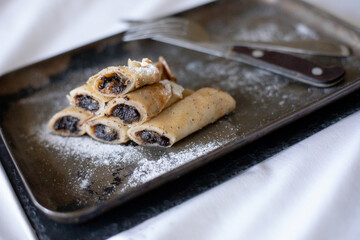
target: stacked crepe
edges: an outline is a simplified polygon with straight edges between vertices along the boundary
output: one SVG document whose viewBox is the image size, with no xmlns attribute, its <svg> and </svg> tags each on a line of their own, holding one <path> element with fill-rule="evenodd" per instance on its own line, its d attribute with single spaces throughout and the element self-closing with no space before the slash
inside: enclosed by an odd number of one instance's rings
<svg viewBox="0 0 360 240">
<path fill-rule="evenodd" d="M 176 79 L 164 57 L 159 57 L 158 62 L 154 63 L 145 57 L 141 62 L 128 60 L 128 66 L 107 67 L 88 79 L 86 84 L 72 90 L 67 97 L 71 105 L 54 115 L 49 122 L 49 127 L 54 133 L 64 136 L 80 136 L 86 133 L 94 139 L 105 143 L 118 144 L 126 143 L 130 139 L 140 145 L 169 147 L 179 140 L 213 122 L 234 110 L 236 104 L 234 99 L 228 94 L 219 90 L 210 88 L 204 88 L 194 92 L 176 83 Z"/>
</svg>

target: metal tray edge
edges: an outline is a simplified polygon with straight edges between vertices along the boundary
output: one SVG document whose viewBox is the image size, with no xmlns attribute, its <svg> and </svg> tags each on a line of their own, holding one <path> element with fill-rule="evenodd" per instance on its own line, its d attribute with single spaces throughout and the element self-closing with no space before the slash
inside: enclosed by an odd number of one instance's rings
<svg viewBox="0 0 360 240">
<path fill-rule="evenodd" d="M 190 170 L 200 167 L 213 160 L 260 138 L 278 129 L 283 126 L 288 124 L 319 109 L 324 106 L 333 102 L 351 93 L 360 88 L 360 78 L 352 84 L 344 87 L 313 104 L 309 107 L 305 107 L 293 114 L 288 115 L 277 122 L 265 127 L 261 133 L 257 132 L 249 135 L 247 139 L 229 143 L 211 152 L 206 156 L 202 156 L 171 171 L 157 177 L 121 197 L 104 203 L 101 207 L 101 209 L 97 206 L 82 209 L 71 212 L 58 212 L 49 209 L 40 204 L 32 193 L 28 184 L 18 166 L 5 138 L 2 128 L 0 124 L 0 135 L 15 167 L 20 177 L 31 200 L 37 208 L 50 218 L 61 223 L 80 223 L 92 218 L 103 212 L 132 199 L 161 185 L 167 181 L 171 181 L 178 177 L 185 174 Z M 290 0 L 322 15 L 355 32 L 360 35 L 360 29 L 353 25 L 309 3 L 298 0 Z M 122 32 L 106 37 L 77 48 L 69 50 L 57 55 L 46 58 L 37 62 L 26 65 L 0 75 L 0 81 L 3 76 L 35 65 L 55 58 L 67 54 L 86 48 L 105 40 L 121 36 Z M 144 192 L 138 193 L 140 189 Z"/>
</svg>

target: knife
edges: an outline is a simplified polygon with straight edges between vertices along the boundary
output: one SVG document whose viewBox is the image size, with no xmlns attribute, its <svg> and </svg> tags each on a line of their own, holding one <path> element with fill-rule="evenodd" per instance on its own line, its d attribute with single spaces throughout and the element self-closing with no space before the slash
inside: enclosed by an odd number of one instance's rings
<svg viewBox="0 0 360 240">
<path fill-rule="evenodd" d="M 234 60 L 259 68 L 305 83 L 317 87 L 331 87 L 337 84 L 343 80 L 346 71 L 340 66 L 324 66 L 309 60 L 290 54 L 244 46 L 232 46 L 216 43 L 208 43 L 194 42 L 182 39 L 174 38 L 163 36 L 157 36 L 152 39 L 185 48 L 224 58 Z"/>
</svg>

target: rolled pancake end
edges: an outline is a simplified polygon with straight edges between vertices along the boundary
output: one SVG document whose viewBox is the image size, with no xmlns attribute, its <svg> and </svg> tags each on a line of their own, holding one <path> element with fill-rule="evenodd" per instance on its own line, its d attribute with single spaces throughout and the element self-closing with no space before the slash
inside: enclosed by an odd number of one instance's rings
<svg viewBox="0 0 360 240">
<path fill-rule="evenodd" d="M 176 142 L 196 131 L 215 121 L 234 110 L 236 106 L 236 102 L 228 93 L 212 88 L 203 88 L 188 96 L 161 112 L 158 116 L 143 124 L 138 126 L 132 127 L 128 130 L 128 134 L 131 140 L 141 145 L 154 146 L 170 147 Z"/>
<path fill-rule="evenodd" d="M 129 139 L 127 135 L 128 127 L 124 126 L 117 118 L 113 117 L 100 116 L 89 120 L 86 124 L 86 131 L 89 136 L 98 141 L 105 143 L 115 144 L 119 144 L 126 143 Z"/>
<path fill-rule="evenodd" d="M 93 89 L 90 85 L 86 84 L 85 84 L 70 91 L 69 95 L 67 95 L 67 97 L 69 101 L 72 106 L 76 106 L 82 108 L 90 113 L 95 114 L 99 114 L 103 112 L 106 105 L 112 98 L 108 97 L 106 97 L 93 90 Z"/>
<path fill-rule="evenodd" d="M 48 123 L 48 128 L 56 134 L 64 136 L 80 136 L 85 134 L 85 128 L 84 123 L 93 116 L 88 112 L 78 107 L 70 106 L 57 113 L 50 119 Z"/>
<path fill-rule="evenodd" d="M 152 63 L 152 61 L 144 57 L 141 62 L 131 60 L 130 58 L 128 61 L 128 66 L 114 66 L 108 67 L 100 71 L 100 72 L 89 78 L 87 82 L 95 91 L 107 97 L 114 97 L 121 96 L 136 89 L 146 85 L 150 85 L 160 81 L 163 74 L 164 65 L 157 63 Z"/>
</svg>

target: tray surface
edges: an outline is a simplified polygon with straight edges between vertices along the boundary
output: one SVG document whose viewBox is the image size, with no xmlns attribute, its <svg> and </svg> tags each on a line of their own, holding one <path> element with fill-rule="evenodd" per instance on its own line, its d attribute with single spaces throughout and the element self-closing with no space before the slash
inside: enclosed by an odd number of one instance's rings
<svg viewBox="0 0 360 240">
<path fill-rule="evenodd" d="M 35 204 L 49 216 L 60 221 L 74 222 L 84 220 L 191 170 L 206 163 L 220 155 L 230 151 L 262 136 L 360 87 L 360 58 L 355 47 L 360 34 L 325 14 L 323 16 L 315 10 L 295 1 L 285 1 L 268 3 L 260 1 L 221 1 L 189 11 L 180 15 L 199 22 L 215 37 L 221 37 L 236 40 L 263 40 L 330 39 L 344 42 L 354 48 L 354 56 L 347 58 L 311 58 L 325 65 L 342 65 L 346 70 L 345 81 L 335 87 L 324 89 L 308 86 L 265 71 L 236 62 L 148 40 L 125 43 L 121 41 L 122 35 L 115 36 L 0 77 L 2 88 L 0 89 L 2 134 L 15 163 Z M 198 89 L 202 87 L 214 87 L 228 92 L 237 100 L 237 108 L 233 113 L 189 136 L 168 149 L 140 147 L 130 144 L 122 146 L 102 144 L 87 137 L 71 138 L 62 137 L 51 134 L 46 124 L 52 115 L 68 105 L 65 95 L 72 89 L 81 85 L 92 75 L 107 66 L 126 64 L 128 58 L 139 60 L 144 57 L 156 60 L 160 55 L 165 57 L 174 71 L 180 84 L 187 88 Z M 322 28 L 321 22 L 311 22 L 309 15 L 315 19 L 322 17 L 324 22 L 332 22 L 327 28 Z M 334 26 L 344 31 L 334 32 L 330 31 Z M 294 8 L 298 10 L 297 15 L 292 12 Z M 221 10 L 225 14 L 218 14 Z"/>
</svg>

